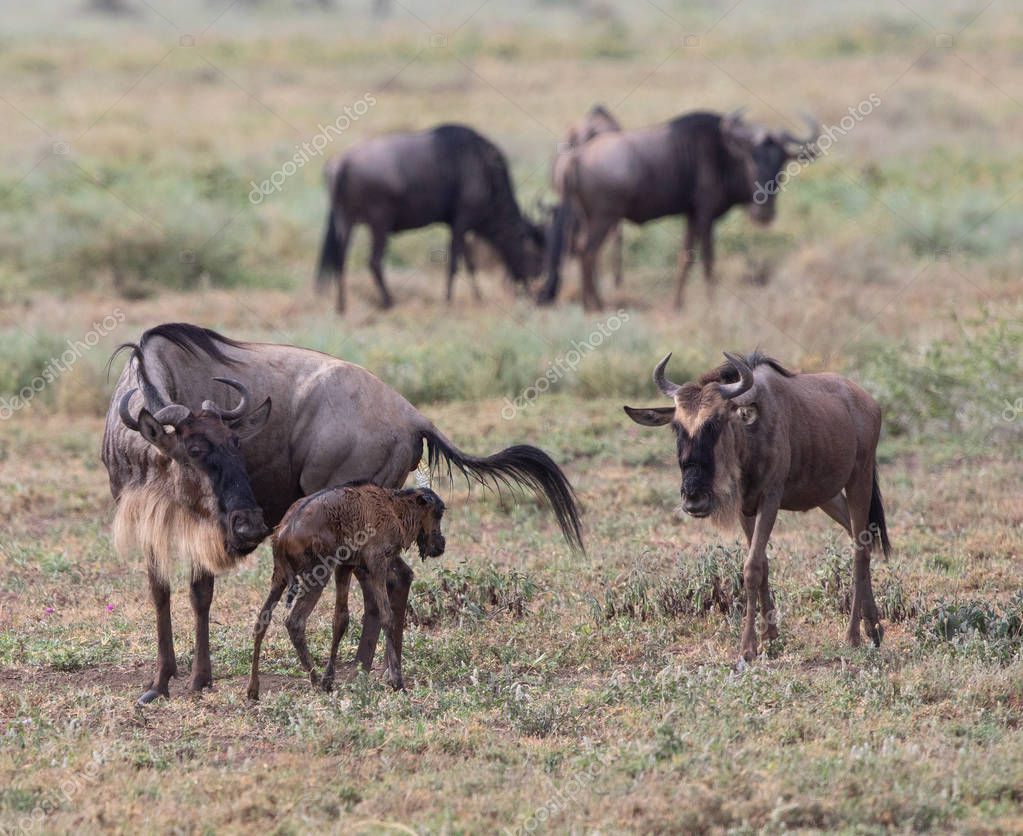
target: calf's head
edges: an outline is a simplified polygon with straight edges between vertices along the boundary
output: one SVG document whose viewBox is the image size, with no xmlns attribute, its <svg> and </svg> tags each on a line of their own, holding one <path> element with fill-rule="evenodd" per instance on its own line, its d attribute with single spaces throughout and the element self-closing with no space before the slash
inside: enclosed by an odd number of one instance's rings
<svg viewBox="0 0 1023 836">
<path fill-rule="evenodd" d="M 239 392 L 240 400 L 235 409 L 223 409 L 210 400 L 204 401 L 198 414 L 181 404 L 160 405 L 154 412 L 143 406 L 136 419 L 130 415 L 129 403 L 136 389 L 128 390 L 119 403 L 120 420 L 174 463 L 173 475 L 176 483 L 177 500 L 188 504 L 191 510 L 218 523 L 226 552 L 233 556 L 242 556 L 254 550 L 269 532 L 251 486 L 239 443 L 260 431 L 269 419 L 271 403 L 269 398 L 255 408 L 249 408 L 250 396 L 242 383 L 226 378 L 214 378 Z"/>
<path fill-rule="evenodd" d="M 626 405 L 625 410 L 632 420 L 644 426 L 671 425 L 676 435 L 678 460 L 682 476 L 681 493 L 683 510 L 695 517 L 710 517 L 722 524 L 733 522 L 741 504 L 741 474 L 748 433 L 755 430 L 760 415 L 755 401 L 756 387 L 752 370 L 743 358 L 726 353 L 727 365 L 703 376 L 700 380 L 679 385 L 666 378 L 665 369 L 671 354 L 667 355 L 655 368 L 654 379 L 661 392 L 675 401 L 671 407 L 633 408 Z"/>
<path fill-rule="evenodd" d="M 748 178 L 749 196 L 748 200 L 750 218 L 758 224 L 769 224 L 776 214 L 775 199 L 781 187 L 779 179 L 783 168 L 789 160 L 797 158 L 809 162 L 816 154 L 817 129 L 813 120 L 804 116 L 810 133 L 801 139 L 786 131 L 771 131 L 764 127 L 746 122 L 742 117 L 742 108 L 722 118 L 721 123 L 722 140 L 731 154 L 744 163 L 744 176 Z"/>
<path fill-rule="evenodd" d="M 445 509 L 445 504 L 438 495 L 428 488 L 420 488 L 415 491 L 414 502 L 420 519 L 416 540 L 421 559 L 425 560 L 428 557 L 437 557 L 443 554 L 446 546 L 445 539 L 441 529 L 441 522 Z"/>
</svg>

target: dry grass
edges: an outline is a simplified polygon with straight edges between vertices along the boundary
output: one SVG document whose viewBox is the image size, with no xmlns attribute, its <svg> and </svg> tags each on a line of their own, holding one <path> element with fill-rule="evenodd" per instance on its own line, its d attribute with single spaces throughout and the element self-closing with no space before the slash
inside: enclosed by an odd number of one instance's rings
<svg viewBox="0 0 1023 836">
<path fill-rule="evenodd" d="M 977 634 L 935 642 L 928 614 L 941 603 L 980 601 L 1004 611 L 1020 584 L 1023 515 L 1019 491 L 1022 394 L 1019 217 L 1019 17 L 995 3 L 944 50 L 935 39 L 968 23 L 974 3 L 914 2 L 919 15 L 883 4 L 815 4 L 795 18 L 751 2 L 733 8 L 683 2 L 658 10 L 597 3 L 492 4 L 454 35 L 460 9 L 412 6 L 449 45 L 431 48 L 427 29 L 404 13 L 379 24 L 345 4 L 341 19 L 282 3 L 240 4 L 187 48 L 179 34 L 200 31 L 216 12 L 196 1 L 126 19 L 101 19 L 47 0 L 12 19 L 0 58 L 5 129 L 0 140 L 0 397 L 8 398 L 103 317 L 118 311 L 125 321 L 0 428 L 0 828 L 46 830 L 381 831 L 475 832 L 531 826 L 560 831 L 1020 830 L 1022 659 L 1018 643 Z M 419 567 L 406 653 L 407 693 L 392 694 L 377 676 L 353 678 L 328 697 L 309 688 L 278 625 L 267 635 L 264 695 L 258 707 L 244 701 L 250 627 L 269 581 L 267 548 L 217 585 L 213 637 L 216 690 L 196 700 L 175 680 L 172 700 L 139 712 L 133 707 L 154 657 L 152 616 L 140 567 L 115 557 L 108 538 L 112 509 L 97 451 L 109 386 L 102 370 L 109 349 L 160 320 L 193 320 L 241 337 L 297 342 L 359 361 L 399 387 L 466 450 L 484 452 L 515 442 L 538 442 L 566 467 L 584 504 L 588 555 L 571 556 L 545 513 L 525 497 L 499 502 L 446 485 L 449 554 Z M 447 241 L 437 228 L 396 238 L 388 263 L 400 308 L 379 313 L 357 247 L 350 316 L 339 322 L 309 288 L 324 206 L 316 161 L 258 207 L 248 204 L 249 181 L 267 178 L 325 120 L 370 90 L 379 101 L 337 147 L 369 134 L 456 118 L 479 125 L 506 149 L 525 200 L 544 190 L 548 159 L 565 124 L 599 97 L 628 125 L 648 124 L 692 107 L 746 105 L 773 124 L 806 108 L 830 124 L 874 91 L 883 105 L 782 195 L 777 225 L 757 231 L 738 213 L 719 228 L 721 286 L 712 302 L 698 281 L 681 316 L 667 312 L 679 222 L 628 230 L 626 287 L 605 294 L 630 320 L 551 393 L 505 420 L 505 404 L 602 321 L 577 312 L 572 271 L 565 305 L 538 311 L 488 271 L 480 307 L 462 282 L 453 308 L 441 305 L 443 268 L 429 254 Z M 737 543 L 694 520 L 674 518 L 679 478 L 669 436 L 625 422 L 621 403 L 655 401 L 649 369 L 669 349 L 680 378 L 756 343 L 795 367 L 844 369 L 881 397 L 890 419 L 880 458 L 895 556 L 874 566 L 889 618 L 881 651 L 844 647 L 843 586 L 849 554 L 841 532 L 822 514 L 784 515 L 772 540 L 771 573 L 783 619 L 781 637 L 750 670 L 732 670 L 739 631 L 729 606 L 704 608 L 700 595 L 728 581 Z M 191 663 L 190 611 L 182 585 L 172 604 L 180 669 Z M 322 660 L 330 629 L 325 606 L 309 632 Z M 686 31 L 702 33 L 699 48 L 681 46 Z M 53 141 L 68 141 L 71 154 L 52 156 Z M 766 286 L 748 283 L 766 265 Z"/>
</svg>

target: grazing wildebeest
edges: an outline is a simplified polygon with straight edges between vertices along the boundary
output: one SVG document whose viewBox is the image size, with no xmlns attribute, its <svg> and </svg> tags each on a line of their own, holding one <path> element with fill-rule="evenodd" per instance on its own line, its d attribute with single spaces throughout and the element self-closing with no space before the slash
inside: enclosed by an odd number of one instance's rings
<svg viewBox="0 0 1023 836">
<path fill-rule="evenodd" d="M 387 639 L 386 658 L 388 682 L 397 690 L 403 689 L 400 645 L 394 641 L 393 620 L 387 588 L 387 578 L 399 556 L 416 541 L 421 559 L 442 555 L 446 544 L 440 527 L 445 508 L 443 501 L 428 487 L 403 490 L 384 489 L 368 482 L 329 488 L 299 500 L 286 513 L 273 536 L 274 568 L 270 592 L 256 620 L 248 697 L 255 700 L 259 698 L 259 660 L 261 644 L 276 604 L 287 587 L 301 586 L 299 596 L 285 623 L 300 661 L 314 685 L 321 684 L 326 691 L 332 689 L 338 648 L 349 622 L 348 591 L 352 572 L 357 568 L 364 570 Z M 337 581 L 330 657 L 321 681 L 317 674 L 306 643 L 306 623 L 332 573 Z M 405 572 L 412 571 L 402 560 Z"/>
<path fill-rule="evenodd" d="M 555 218 L 562 227 L 569 255 L 575 257 L 580 254 L 580 225 L 571 213 L 571 207 L 566 203 L 563 186 L 565 173 L 570 156 L 569 152 L 581 146 L 600 134 L 622 131 L 620 124 L 604 106 L 598 104 L 593 106 L 583 119 L 571 126 L 553 161 L 551 176 L 552 186 L 559 199 L 559 204 L 555 211 Z M 623 277 L 623 235 L 621 223 L 610 232 L 612 238 L 612 260 L 614 268 L 615 285 L 620 287 Z M 553 297 L 542 296 L 539 301 L 543 303 L 554 302 Z M 561 218 L 557 218 L 557 212 L 567 213 Z"/>
<path fill-rule="evenodd" d="M 579 218 L 582 228 L 581 258 L 584 308 L 599 309 L 602 305 L 595 277 L 597 254 L 610 231 L 624 219 L 639 224 L 667 216 L 685 215 L 686 229 L 680 256 L 675 306 L 681 308 L 684 286 L 695 256 L 694 243 L 698 239 L 707 282 L 713 282 L 713 223 L 735 205 L 749 205 L 750 218 L 763 225 L 774 219 L 777 188 L 772 187 L 785 163 L 796 156 L 808 160 L 813 157 L 812 136 L 800 139 L 786 131 L 774 132 L 745 122 L 738 111 L 726 116 L 707 112 L 695 112 L 654 127 L 600 135 L 568 154 L 564 166 L 562 207 L 571 206 L 571 214 Z M 565 244 L 566 211 L 557 213 L 550 234 L 547 281 L 539 297 L 551 302 L 556 296 L 560 282 L 560 254 Z"/>
<path fill-rule="evenodd" d="M 255 548 L 296 499 L 323 488 L 363 479 L 397 489 L 421 460 L 425 442 L 431 469 L 443 463 L 480 482 L 517 483 L 547 498 L 568 541 L 581 549 L 581 532 L 573 491 L 562 471 L 543 451 L 529 445 L 516 445 L 484 458 L 463 453 L 404 398 L 365 369 L 318 352 L 287 345 L 239 342 L 193 325 L 172 322 L 146 331 L 135 346 L 116 386 L 106 420 L 102 456 L 116 503 L 115 530 L 119 549 L 137 545 L 146 557 L 150 588 L 157 614 L 158 658 L 155 677 L 140 702 L 168 695 L 168 681 L 176 672 L 170 617 L 170 567 L 176 555 L 192 565 L 191 598 L 196 617 L 196 646 L 191 685 L 195 691 L 212 684 L 207 631 L 215 576 Z M 380 633 L 378 607 L 366 590 L 366 573 L 356 570 L 366 601 L 362 636 L 356 658 L 368 670 Z M 394 634 L 400 643 L 411 576 L 396 565 L 391 578 Z M 214 403 L 225 403 L 233 389 L 243 394 L 242 403 L 227 413 Z M 253 411 L 251 394 L 267 399 Z"/>
<path fill-rule="evenodd" d="M 369 265 L 385 308 L 394 304 L 384 280 L 383 259 L 389 234 L 437 223 L 447 224 L 451 230 L 446 296 L 450 303 L 459 260 L 464 258 L 476 293 L 475 266 L 464 244 L 467 231 L 484 239 L 496 250 L 514 280 L 523 282 L 541 272 L 544 241 L 543 230 L 525 218 L 516 201 L 504 155 L 495 145 L 465 125 L 445 124 L 423 132 L 385 135 L 362 143 L 327 164 L 325 172 L 329 197 L 329 211 L 317 273 L 317 286 L 323 290 L 333 279 L 337 281 L 337 311 L 345 311 L 345 259 L 353 228 L 360 223 L 368 224 L 373 238 Z"/>
<path fill-rule="evenodd" d="M 832 373 L 798 374 L 785 369 L 778 361 L 756 352 L 745 358 L 725 353 L 728 363 L 703 375 L 698 381 L 677 385 L 664 375 L 670 353 L 655 368 L 654 379 L 661 392 L 674 400 L 674 406 L 639 409 L 624 407 L 629 416 L 644 427 L 671 424 L 676 434 L 683 510 L 695 517 L 709 517 L 723 527 L 740 521 L 750 547 L 743 571 L 747 602 L 740 652 L 750 662 L 757 654 L 755 623 L 758 594 L 767 639 L 777 637 L 775 610 L 768 583 L 767 544 L 779 510 L 807 511 L 818 506 L 844 527 L 854 540 L 853 598 L 847 640 L 854 646 L 860 645 L 860 618 L 865 618 L 868 635 L 878 647 L 883 635 L 871 586 L 870 559 L 872 546 L 878 542 L 887 556 L 890 549 L 876 467 L 876 449 L 881 427 L 881 410 L 870 395 L 848 379 Z"/>
</svg>

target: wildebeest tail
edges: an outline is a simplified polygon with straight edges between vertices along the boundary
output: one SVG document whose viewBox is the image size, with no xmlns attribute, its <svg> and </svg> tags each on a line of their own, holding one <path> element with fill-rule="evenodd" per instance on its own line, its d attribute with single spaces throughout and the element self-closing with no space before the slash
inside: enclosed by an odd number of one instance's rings
<svg viewBox="0 0 1023 836">
<path fill-rule="evenodd" d="M 453 469 L 459 471 L 467 480 L 471 478 L 482 484 L 498 487 L 516 485 L 524 487 L 545 498 L 551 506 L 565 538 L 572 547 L 583 550 L 581 527 L 575 494 L 567 478 L 555 462 L 544 451 L 529 445 L 514 445 L 487 457 L 470 456 L 460 451 L 435 428 L 423 429 L 423 437 L 427 444 L 430 470 L 445 462 L 449 475 Z"/>
<path fill-rule="evenodd" d="M 342 210 L 339 204 L 340 195 L 343 190 L 346 177 L 346 168 L 343 162 L 336 168 L 329 164 L 327 175 L 328 209 L 324 235 L 316 272 L 316 290 L 324 293 L 342 270 L 342 246 L 339 237 L 343 219 Z"/>
<path fill-rule="evenodd" d="M 890 556 L 891 546 L 888 536 L 883 502 L 878 480 L 877 468 L 874 466 L 872 492 L 868 515 L 868 528 L 875 543 L 879 542 L 886 557 Z"/>
<path fill-rule="evenodd" d="M 550 304 L 554 302 L 560 289 L 562 255 L 565 244 L 565 239 L 571 225 L 571 205 L 570 201 L 566 196 L 556 208 L 548 237 L 547 255 L 547 280 L 538 294 L 537 301 L 541 304 Z"/>
</svg>

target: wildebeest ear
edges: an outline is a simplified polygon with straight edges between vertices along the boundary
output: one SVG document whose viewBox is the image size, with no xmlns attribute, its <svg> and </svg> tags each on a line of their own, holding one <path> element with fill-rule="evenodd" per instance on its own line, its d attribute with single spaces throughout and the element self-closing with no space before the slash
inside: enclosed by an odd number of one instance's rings
<svg viewBox="0 0 1023 836">
<path fill-rule="evenodd" d="M 269 419 L 271 410 L 271 400 L 269 396 L 259 406 L 252 410 L 232 425 L 233 429 L 237 432 L 240 440 L 244 440 L 253 436 L 264 428 Z"/>
<path fill-rule="evenodd" d="M 671 422 L 674 417 L 676 411 L 674 406 L 668 407 L 636 408 L 628 406 L 623 407 L 628 416 L 637 423 L 646 426 L 662 426 Z"/>
<path fill-rule="evenodd" d="M 144 439 L 165 454 L 169 456 L 177 443 L 177 434 L 168 433 L 163 426 L 147 409 L 143 408 L 140 412 L 138 417 L 139 433 Z"/>
</svg>

